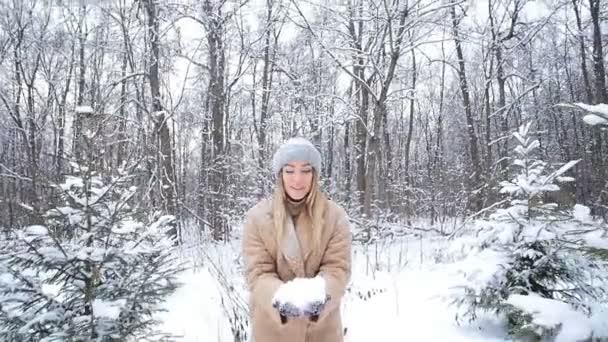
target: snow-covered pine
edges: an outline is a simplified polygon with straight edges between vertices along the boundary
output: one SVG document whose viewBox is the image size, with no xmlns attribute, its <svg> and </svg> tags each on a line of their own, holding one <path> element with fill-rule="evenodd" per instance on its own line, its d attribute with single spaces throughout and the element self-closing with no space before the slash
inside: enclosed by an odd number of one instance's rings
<svg viewBox="0 0 608 342">
<path fill-rule="evenodd" d="M 560 187 L 555 183 L 557 180 L 568 181 L 573 179 L 562 176 L 569 170 L 577 164 L 578 160 L 568 162 L 557 170 L 551 173 L 547 173 L 547 165 L 544 161 L 534 158 L 535 153 L 541 144 L 530 133 L 531 122 L 519 127 L 518 131 L 513 133 L 513 137 L 518 141 L 514 151 L 515 156 L 513 160 L 512 166 L 515 171 L 514 177 L 508 181 L 501 181 L 500 193 L 509 195 L 511 205 L 505 209 L 499 210 L 492 216 L 498 220 L 529 220 L 535 217 L 541 218 L 558 214 L 555 203 L 543 203 L 543 195 L 548 192 L 559 191 Z"/>
<path fill-rule="evenodd" d="M 167 336 L 156 332 L 153 314 L 161 310 L 162 301 L 176 289 L 175 275 L 180 271 L 172 252 L 173 242 L 167 238 L 166 231 L 174 221 L 173 216 L 164 216 L 149 225 L 138 221 L 131 206 L 135 188 L 130 177 L 124 174 L 104 180 L 87 168 L 77 168 L 75 174 L 58 187 L 64 204 L 47 211 L 45 226 L 33 226 L 12 230 L 0 240 L 0 263 L 3 267 L 0 279 L 0 341 L 136 341 L 162 339 Z"/>
<path fill-rule="evenodd" d="M 465 262 L 461 272 L 465 279 L 451 298 L 451 302 L 462 310 L 457 320 L 464 318 L 470 321 L 477 319 L 480 312 L 484 311 L 506 316 L 510 331 L 514 336 L 522 332 L 537 332 L 536 338 L 544 338 L 543 333 L 560 334 L 554 327 L 543 327 L 519 307 L 508 303 L 507 299 L 513 295 L 534 296 L 564 302 L 566 307 L 585 312 L 590 299 L 596 299 L 603 294 L 602 289 L 592 286 L 604 282 L 593 282 L 594 278 L 605 277 L 598 270 L 602 265 L 576 250 L 580 243 L 569 237 L 571 233 L 580 229 L 582 225 L 576 218 L 572 210 L 559 209 L 557 205 L 543 202 L 545 192 L 560 190 L 555 182 L 559 179 L 570 179 L 562 175 L 575 165 L 576 161 L 567 163 L 554 172 L 548 172 L 546 163 L 533 157 L 540 144 L 530 135 L 530 123 L 522 125 L 513 135 L 517 142 L 514 152 L 513 167 L 517 169 L 511 180 L 502 182 L 500 192 L 509 196 L 510 203 L 507 207 L 498 209 L 486 219 L 475 221 L 478 239 L 472 242 L 471 253 L 468 257 L 496 261 L 494 265 L 485 264 L 480 269 L 478 264 Z"/>
</svg>

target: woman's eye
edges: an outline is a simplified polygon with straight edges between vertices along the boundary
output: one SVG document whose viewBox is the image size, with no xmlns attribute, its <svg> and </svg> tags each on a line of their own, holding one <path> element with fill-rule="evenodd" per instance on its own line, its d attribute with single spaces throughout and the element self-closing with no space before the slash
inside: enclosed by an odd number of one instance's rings
<svg viewBox="0 0 608 342">
<path fill-rule="evenodd" d="M 287 174 L 292 174 L 295 172 L 292 170 L 285 170 L 283 171 Z"/>
<path fill-rule="evenodd" d="M 304 169 L 306 170 L 302 170 L 302 172 L 307 174 L 313 171 L 311 170 L 313 169 Z"/>
</svg>

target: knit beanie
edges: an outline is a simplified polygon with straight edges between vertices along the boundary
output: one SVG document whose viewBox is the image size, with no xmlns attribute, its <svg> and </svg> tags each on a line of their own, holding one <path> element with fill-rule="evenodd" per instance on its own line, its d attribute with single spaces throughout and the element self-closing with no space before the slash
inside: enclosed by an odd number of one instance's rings
<svg viewBox="0 0 608 342">
<path fill-rule="evenodd" d="M 314 168 L 317 173 L 320 173 L 321 169 L 321 155 L 311 142 L 304 138 L 297 137 L 295 138 L 291 138 L 281 145 L 274 155 L 272 165 L 272 170 L 274 175 L 278 175 L 282 168 L 287 164 L 294 161 L 306 161 Z"/>
</svg>

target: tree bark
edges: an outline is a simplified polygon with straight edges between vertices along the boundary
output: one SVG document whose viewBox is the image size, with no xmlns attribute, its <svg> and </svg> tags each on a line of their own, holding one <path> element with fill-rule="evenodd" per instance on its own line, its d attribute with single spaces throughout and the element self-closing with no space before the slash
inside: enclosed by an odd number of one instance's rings
<svg viewBox="0 0 608 342">
<path fill-rule="evenodd" d="M 158 155 L 157 168 L 160 174 L 160 192 L 162 199 L 163 211 L 167 214 L 176 214 L 175 193 L 175 178 L 172 143 L 168 123 L 169 118 L 161 103 L 159 66 L 160 54 L 159 19 L 158 16 L 158 10 L 155 0 L 146 0 L 145 3 L 147 15 L 147 25 L 150 48 L 148 77 L 152 101 L 151 111 L 155 130 L 157 151 Z M 177 238 L 177 233 L 176 228 L 167 233 L 172 237 Z"/>
<path fill-rule="evenodd" d="M 480 191 L 474 192 L 475 188 L 481 187 L 481 164 L 479 154 L 477 137 L 475 132 L 473 115 L 471 105 L 463 53 L 461 41 L 459 35 L 459 21 L 456 15 L 455 5 L 450 8 L 452 23 L 453 35 L 458 61 L 458 74 L 464 109 L 467 127 L 468 141 L 470 158 L 472 162 L 473 172 L 471 179 L 474 183 L 469 185 L 469 190 L 471 194 L 470 208 L 477 213 L 481 208 Z"/>
</svg>

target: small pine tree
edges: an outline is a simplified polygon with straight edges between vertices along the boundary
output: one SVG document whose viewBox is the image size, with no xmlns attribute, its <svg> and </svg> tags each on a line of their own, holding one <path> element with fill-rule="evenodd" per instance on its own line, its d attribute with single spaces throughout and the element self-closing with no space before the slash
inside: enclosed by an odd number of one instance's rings
<svg viewBox="0 0 608 342">
<path fill-rule="evenodd" d="M 162 301 L 177 288 L 175 276 L 179 269 L 172 253 L 173 241 L 166 237 L 174 222 L 173 216 L 164 216 L 149 225 L 136 220 L 131 203 L 136 190 L 129 175 L 122 173 L 115 177 L 103 179 L 90 168 L 74 165 L 75 173 L 59 186 L 64 205 L 48 210 L 45 225 L 12 230 L 0 240 L 0 262 L 2 274 L 0 278 L 0 341 L 135 341 L 161 339 L 167 337 L 153 329 L 156 323 L 152 315 L 161 310 Z"/>
<path fill-rule="evenodd" d="M 512 334 L 519 335 L 524 331 L 529 334 L 530 318 L 514 307 L 505 303 L 511 294 L 525 295 L 534 294 L 544 298 L 561 300 L 579 308 L 583 308 L 587 300 L 599 295 L 599 290 L 589 285 L 592 270 L 595 266 L 592 261 L 582 258 L 566 239 L 567 233 L 576 228 L 569 213 L 558 210 L 557 205 L 543 202 L 543 194 L 549 191 L 556 191 L 560 189 L 555 181 L 571 181 L 573 179 L 561 176 L 575 165 L 577 161 L 567 163 L 556 171 L 549 173 L 545 162 L 534 158 L 534 152 L 539 146 L 539 142 L 530 136 L 530 123 L 521 126 L 513 135 L 517 142 L 513 166 L 518 169 L 511 180 L 502 182 L 500 192 L 509 196 L 511 204 L 505 208 L 499 209 L 486 221 L 477 222 L 482 228 L 479 233 L 481 249 L 500 255 L 502 261 L 481 285 L 477 283 L 463 286 L 464 295 L 456 295 L 452 303 L 465 308 L 464 316 L 474 321 L 478 316 L 479 311 L 493 312 L 507 315 L 510 330 Z M 551 331 L 539 328 L 535 331 Z"/>
<path fill-rule="evenodd" d="M 578 160 L 568 162 L 555 172 L 547 174 L 547 163 L 534 157 L 534 153 L 540 145 L 539 141 L 530 136 L 531 122 L 519 127 L 518 131 L 513 133 L 513 137 L 517 140 L 517 145 L 514 149 L 515 157 L 513 161 L 513 167 L 518 170 L 510 181 L 504 181 L 500 183 L 501 187 L 500 193 L 508 195 L 511 199 L 511 205 L 507 209 L 499 210 L 493 217 L 498 220 L 513 220 L 517 222 L 521 220 L 529 221 L 537 217 L 541 219 L 557 219 L 556 215 L 559 214 L 556 203 L 543 203 L 543 195 L 548 192 L 560 190 L 559 186 L 554 182 L 574 181 L 571 177 L 561 176 L 577 164 Z"/>
</svg>

